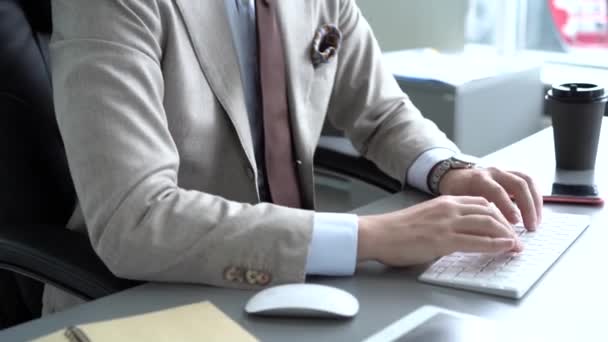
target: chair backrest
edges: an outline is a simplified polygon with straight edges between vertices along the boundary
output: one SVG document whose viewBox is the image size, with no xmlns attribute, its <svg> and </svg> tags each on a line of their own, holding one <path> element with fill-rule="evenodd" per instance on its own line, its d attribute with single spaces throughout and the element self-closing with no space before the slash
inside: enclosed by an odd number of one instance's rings
<svg viewBox="0 0 608 342">
<path fill-rule="evenodd" d="M 58 130 L 54 113 L 48 53 L 48 43 L 52 29 L 50 5 L 50 0 L 1 0 L 0 5 L 0 223 L 32 223 L 63 224 L 67 222 L 75 205 L 76 197 L 68 167 L 62 140 Z"/>
</svg>

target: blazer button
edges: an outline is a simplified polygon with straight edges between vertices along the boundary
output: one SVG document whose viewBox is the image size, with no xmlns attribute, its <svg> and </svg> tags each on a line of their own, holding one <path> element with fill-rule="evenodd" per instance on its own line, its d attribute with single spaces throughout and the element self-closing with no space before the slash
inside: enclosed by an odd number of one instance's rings
<svg viewBox="0 0 608 342">
<path fill-rule="evenodd" d="M 301 160 L 297 160 L 294 162 L 298 165 L 296 166 L 301 166 L 302 165 L 302 161 Z"/>
<path fill-rule="evenodd" d="M 265 286 L 269 284 L 271 280 L 270 276 L 267 272 L 251 270 L 247 270 L 245 274 L 245 279 L 248 284 L 253 285 Z"/>
<path fill-rule="evenodd" d="M 246 282 L 251 285 L 257 285 L 257 281 L 258 273 L 257 271 L 249 270 L 247 272 L 246 270 L 245 276 Z"/>
<path fill-rule="evenodd" d="M 259 272 L 257 279 L 257 284 L 261 286 L 265 286 L 268 285 L 271 281 L 271 275 L 265 272 Z"/>
<path fill-rule="evenodd" d="M 224 271 L 224 279 L 228 281 L 237 282 L 243 283 L 244 279 L 244 271 L 242 268 L 231 266 L 233 267 L 227 267 Z"/>
<path fill-rule="evenodd" d="M 255 178 L 255 174 L 253 170 L 250 166 L 247 166 L 246 171 L 248 179 L 249 177 L 252 180 L 256 179 Z"/>
</svg>

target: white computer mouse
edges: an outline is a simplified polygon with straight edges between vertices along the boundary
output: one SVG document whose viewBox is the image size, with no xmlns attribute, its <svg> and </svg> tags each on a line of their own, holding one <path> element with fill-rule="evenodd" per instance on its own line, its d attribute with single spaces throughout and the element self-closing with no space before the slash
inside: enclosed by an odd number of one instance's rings
<svg viewBox="0 0 608 342">
<path fill-rule="evenodd" d="M 346 318 L 354 317 L 358 312 L 359 308 L 358 300 L 351 294 L 343 290 L 333 287 L 315 284 L 289 284 L 271 287 L 263 290 L 253 296 L 248 302 L 245 307 L 245 311 L 250 314 L 267 316 L 290 317 Z"/>
</svg>

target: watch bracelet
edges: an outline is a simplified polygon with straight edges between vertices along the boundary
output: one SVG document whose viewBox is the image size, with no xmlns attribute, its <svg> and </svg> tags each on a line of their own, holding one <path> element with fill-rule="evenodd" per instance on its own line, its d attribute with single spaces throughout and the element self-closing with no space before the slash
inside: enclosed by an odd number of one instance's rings
<svg viewBox="0 0 608 342">
<path fill-rule="evenodd" d="M 440 195 L 439 190 L 439 184 L 444 175 L 450 170 L 450 163 L 449 159 L 442 161 L 438 164 L 431 170 L 431 174 L 428 180 L 428 187 L 432 195 Z"/>
</svg>

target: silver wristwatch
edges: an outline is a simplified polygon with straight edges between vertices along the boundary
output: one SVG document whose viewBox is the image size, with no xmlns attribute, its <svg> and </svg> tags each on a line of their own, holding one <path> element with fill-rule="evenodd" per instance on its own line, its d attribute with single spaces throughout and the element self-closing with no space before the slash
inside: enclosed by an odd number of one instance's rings
<svg viewBox="0 0 608 342">
<path fill-rule="evenodd" d="M 472 156 L 465 155 L 461 154 L 456 155 L 437 164 L 432 170 L 428 178 L 428 186 L 432 194 L 439 195 L 439 185 L 443 177 L 448 171 L 456 169 L 467 169 L 474 168 L 478 167 L 478 159 Z"/>
</svg>

